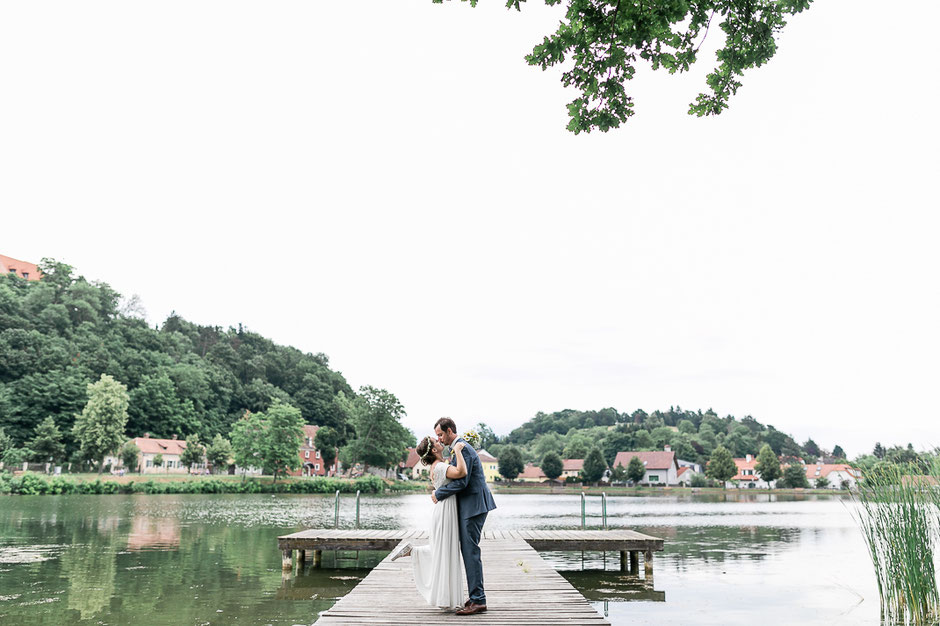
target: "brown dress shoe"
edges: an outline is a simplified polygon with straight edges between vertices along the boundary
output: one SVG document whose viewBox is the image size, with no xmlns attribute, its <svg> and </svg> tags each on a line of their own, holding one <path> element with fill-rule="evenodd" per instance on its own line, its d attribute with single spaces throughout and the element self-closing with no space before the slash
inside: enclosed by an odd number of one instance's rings
<svg viewBox="0 0 940 626">
<path fill-rule="evenodd" d="M 487 611 L 487 606 L 484 604 L 478 604 L 470 603 L 470 604 L 461 609 L 456 611 L 455 615 L 471 615 L 481 613 Z"/>
<path fill-rule="evenodd" d="M 472 600 L 468 599 L 468 601 L 467 599 L 463 605 L 465 607 L 466 607 L 472 604 Z"/>
</svg>

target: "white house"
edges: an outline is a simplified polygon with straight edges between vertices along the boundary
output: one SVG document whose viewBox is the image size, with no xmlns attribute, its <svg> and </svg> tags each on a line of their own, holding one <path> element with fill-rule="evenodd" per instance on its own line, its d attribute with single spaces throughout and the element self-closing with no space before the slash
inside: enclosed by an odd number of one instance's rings
<svg viewBox="0 0 940 626">
<path fill-rule="evenodd" d="M 645 468 L 645 473 L 639 484 L 674 486 L 678 485 L 678 466 L 675 453 L 667 447 L 665 451 L 626 451 L 618 452 L 613 463 L 613 468 L 622 465 L 626 470 L 633 456 L 639 457 Z"/>
</svg>

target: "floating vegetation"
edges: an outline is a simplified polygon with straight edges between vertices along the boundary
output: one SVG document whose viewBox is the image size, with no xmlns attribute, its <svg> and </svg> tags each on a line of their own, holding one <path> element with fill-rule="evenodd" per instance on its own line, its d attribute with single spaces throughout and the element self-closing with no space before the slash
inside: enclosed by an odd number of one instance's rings
<svg viewBox="0 0 940 626">
<path fill-rule="evenodd" d="M 894 624 L 931 625 L 940 622 L 940 604 L 934 559 L 935 549 L 940 539 L 938 524 L 938 507 L 940 503 L 934 481 L 929 477 L 912 476 L 903 468 L 890 463 L 866 473 L 859 486 L 854 514 L 862 530 L 875 571 L 880 598 L 882 622 Z"/>
</svg>

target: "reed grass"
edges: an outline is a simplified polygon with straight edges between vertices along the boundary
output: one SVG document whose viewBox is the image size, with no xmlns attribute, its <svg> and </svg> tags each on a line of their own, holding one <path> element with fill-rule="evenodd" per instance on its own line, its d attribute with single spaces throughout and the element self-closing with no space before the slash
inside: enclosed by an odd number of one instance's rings
<svg viewBox="0 0 940 626">
<path fill-rule="evenodd" d="M 940 622 L 940 597 L 935 569 L 934 552 L 940 538 L 939 516 L 940 496 L 928 482 L 911 475 L 901 466 L 887 465 L 867 472 L 859 486 L 854 514 L 863 533 L 875 571 L 880 598 L 882 622 L 888 624 L 934 625 Z"/>
</svg>

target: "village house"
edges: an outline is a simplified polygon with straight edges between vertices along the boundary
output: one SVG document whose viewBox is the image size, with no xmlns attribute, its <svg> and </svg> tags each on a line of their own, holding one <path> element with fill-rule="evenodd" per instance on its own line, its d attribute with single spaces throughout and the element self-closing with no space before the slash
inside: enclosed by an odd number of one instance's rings
<svg viewBox="0 0 940 626">
<path fill-rule="evenodd" d="M 678 486 L 678 472 L 679 468 L 675 453 L 667 445 L 663 451 L 624 451 L 618 452 L 613 463 L 613 468 L 622 465 L 625 469 L 629 467 L 630 460 L 635 456 L 639 458 L 644 465 L 645 473 L 639 484 L 654 486 L 658 485 L 671 486 Z"/>
<path fill-rule="evenodd" d="M 516 482 L 531 483 L 541 483 L 549 480 L 542 470 L 537 466 L 529 463 L 524 466 L 523 471 L 514 479 Z"/>
<path fill-rule="evenodd" d="M 181 453 L 186 449 L 186 441 L 174 438 L 170 439 L 164 439 L 152 438 L 146 433 L 144 437 L 133 438 L 132 443 L 140 449 L 137 471 L 142 474 L 187 474 L 190 468 L 183 465 L 180 460 Z M 162 465 L 158 466 L 153 462 L 159 454 L 162 458 Z"/>
<path fill-rule="evenodd" d="M 321 452 L 314 445 L 316 434 L 319 430 L 319 426 L 311 425 L 304 425 L 303 430 L 303 440 L 298 452 L 302 466 L 298 469 L 287 473 L 292 476 L 334 476 L 337 472 L 336 461 L 327 467 L 321 456 Z"/>
<path fill-rule="evenodd" d="M 703 474 L 697 470 L 695 465 L 687 465 L 685 466 L 679 466 L 677 473 L 677 482 L 679 486 L 688 487 L 692 486 L 692 480 L 694 476 L 697 476 Z"/>
<path fill-rule="evenodd" d="M 757 460 L 754 455 L 748 454 L 743 458 L 734 458 L 733 460 L 737 468 L 737 473 L 724 485 L 728 488 L 757 488 L 766 489 L 771 487 L 766 481 L 762 480 L 756 470 Z"/>
<path fill-rule="evenodd" d="M 12 274 L 29 281 L 37 281 L 41 279 L 42 274 L 36 264 L 18 260 L 4 255 L 0 255 L 0 274 Z"/>
<path fill-rule="evenodd" d="M 573 478 L 578 478 L 583 470 L 584 459 L 563 459 L 562 473 L 560 479 L 564 481 L 570 477 Z"/>
<path fill-rule="evenodd" d="M 491 483 L 501 480 L 498 469 L 498 459 L 490 454 L 484 449 L 480 449 L 477 453 L 482 466 L 486 482 Z"/>
<path fill-rule="evenodd" d="M 859 470 L 846 464 L 829 464 L 818 463 L 805 465 L 807 479 L 811 487 L 815 488 L 817 479 L 821 478 L 825 478 L 828 482 L 825 488 L 832 489 L 854 489 L 861 478 L 861 474 Z"/>
<path fill-rule="evenodd" d="M 424 465 L 421 461 L 414 447 L 408 447 L 408 455 L 405 461 L 399 464 L 399 472 L 411 480 L 429 479 L 429 466 Z"/>
</svg>

